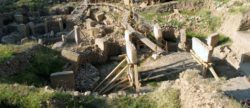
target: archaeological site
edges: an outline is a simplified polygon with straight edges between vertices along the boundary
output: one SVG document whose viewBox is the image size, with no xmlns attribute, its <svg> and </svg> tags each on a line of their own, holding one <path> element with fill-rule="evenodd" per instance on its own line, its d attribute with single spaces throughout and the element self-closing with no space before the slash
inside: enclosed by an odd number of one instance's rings
<svg viewBox="0 0 250 108">
<path fill-rule="evenodd" d="M 0 0 L 0 108 L 250 108 L 250 0 Z"/>
</svg>

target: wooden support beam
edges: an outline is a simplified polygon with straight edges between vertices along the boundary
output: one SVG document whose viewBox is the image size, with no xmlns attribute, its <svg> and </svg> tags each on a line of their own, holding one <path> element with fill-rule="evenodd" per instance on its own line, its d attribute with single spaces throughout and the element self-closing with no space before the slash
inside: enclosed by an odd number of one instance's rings
<svg viewBox="0 0 250 108">
<path fill-rule="evenodd" d="M 220 79 L 216 73 L 212 66 L 209 66 L 209 69 L 212 74 L 217 81 L 221 80 Z"/>
<path fill-rule="evenodd" d="M 126 78 L 122 80 L 108 88 L 103 92 L 103 94 L 107 93 L 107 92 L 116 87 L 123 83 L 128 81 L 128 79 Z"/>
<path fill-rule="evenodd" d="M 128 65 L 127 65 L 113 78 L 110 82 L 106 83 L 108 84 L 104 86 L 100 91 L 101 94 L 111 83 L 112 83 L 119 77 L 121 76 L 124 71 L 128 68 Z"/>
<path fill-rule="evenodd" d="M 126 63 L 126 59 L 128 58 L 124 58 L 111 72 L 112 73 L 107 74 L 109 75 L 105 77 L 105 79 L 100 82 L 94 90 L 95 91 L 108 79 L 116 72 L 117 72 L 118 69 L 125 63 Z"/>
</svg>

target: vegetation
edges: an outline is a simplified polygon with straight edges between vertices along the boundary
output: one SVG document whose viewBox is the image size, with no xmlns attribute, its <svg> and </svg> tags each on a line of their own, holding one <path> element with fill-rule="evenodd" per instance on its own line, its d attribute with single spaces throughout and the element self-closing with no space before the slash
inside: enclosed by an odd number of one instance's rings
<svg viewBox="0 0 250 108">
<path fill-rule="evenodd" d="M 68 92 L 58 91 L 52 92 L 48 90 L 49 91 L 46 91 L 42 88 L 36 88 L 23 85 L 18 85 L 0 84 L 0 106 L 5 107 L 15 107 L 30 108 L 51 107 L 53 106 L 52 101 L 52 100 L 56 100 L 56 102 L 61 103 L 63 106 L 73 108 L 100 108 L 98 107 L 107 108 L 140 108 L 138 107 L 147 108 L 179 108 L 180 106 L 179 93 L 180 92 L 174 89 L 169 89 L 161 91 L 154 92 L 147 95 L 141 96 L 134 98 L 126 96 L 120 96 L 114 99 L 109 99 L 101 97 L 87 96 L 73 96 L 69 93 Z"/>
<path fill-rule="evenodd" d="M 28 43 L 23 45 L 6 45 L 0 44 L 0 64 L 4 63 L 5 61 L 10 59 L 11 58 L 15 55 L 22 52 L 23 51 L 24 51 L 30 48 L 36 43 L 33 42 Z"/>
<path fill-rule="evenodd" d="M 1 78 L 2 81 L 11 83 L 14 82 L 31 85 L 40 86 L 48 83 L 50 74 L 54 72 L 57 72 L 63 70 L 63 66 L 64 66 L 66 62 L 62 59 L 60 57 L 60 53 L 58 52 L 45 47 L 38 47 L 34 49 L 31 50 L 35 50 L 35 53 L 31 53 L 31 59 L 29 60 L 29 64 L 27 64 L 25 70 L 19 70 L 18 74 L 13 75 L 6 78 Z M 22 45 L 0 45 L 0 63 L 2 63 L 11 58 L 14 57 L 20 53 L 21 53 L 35 46 L 36 44 L 33 42 Z"/>
</svg>

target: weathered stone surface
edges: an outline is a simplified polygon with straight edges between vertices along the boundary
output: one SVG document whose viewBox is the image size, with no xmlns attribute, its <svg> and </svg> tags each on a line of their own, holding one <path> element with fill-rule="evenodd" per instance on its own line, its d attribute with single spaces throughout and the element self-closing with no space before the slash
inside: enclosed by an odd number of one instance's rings
<svg viewBox="0 0 250 108">
<path fill-rule="evenodd" d="M 21 44 L 23 44 L 29 42 L 29 40 L 26 36 L 25 38 L 21 39 Z"/>
<path fill-rule="evenodd" d="M 219 34 L 217 33 L 213 33 L 215 34 L 211 34 L 207 39 L 207 45 L 210 46 L 214 48 L 217 44 L 219 40 Z"/>
<path fill-rule="evenodd" d="M 77 90 L 87 91 L 88 90 L 92 90 L 95 86 L 98 81 L 99 81 L 100 77 L 99 71 L 92 65 L 88 63 L 85 64 L 80 66 L 79 70 L 77 71 L 75 75 L 76 79 L 76 86 Z"/>
<path fill-rule="evenodd" d="M 210 51 L 207 45 L 205 44 L 197 38 L 192 38 L 192 48 L 194 52 L 195 52 L 198 57 L 199 55 L 199 58 L 205 62 L 209 62 L 210 56 Z"/>
<path fill-rule="evenodd" d="M 104 20 L 105 18 L 105 13 L 103 12 L 97 12 L 95 15 L 95 19 L 99 22 Z"/>
<path fill-rule="evenodd" d="M 75 84 L 74 73 L 73 71 L 66 71 L 64 72 L 60 72 L 52 73 L 50 76 L 51 82 L 53 87 L 56 88 L 60 88 L 72 90 L 75 88 Z"/>
<path fill-rule="evenodd" d="M 78 62 L 80 58 L 80 54 L 77 53 L 72 51 L 66 50 L 62 50 L 61 55 L 65 58 L 69 60 L 74 62 Z"/>
</svg>

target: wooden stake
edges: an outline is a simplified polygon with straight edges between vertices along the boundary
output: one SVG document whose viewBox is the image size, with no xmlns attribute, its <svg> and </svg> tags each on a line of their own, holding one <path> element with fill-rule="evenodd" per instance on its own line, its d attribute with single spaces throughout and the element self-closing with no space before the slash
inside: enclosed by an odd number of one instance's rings
<svg viewBox="0 0 250 108">
<path fill-rule="evenodd" d="M 209 69 L 216 80 L 219 81 L 220 80 L 218 76 L 212 66 L 210 66 Z"/>
<path fill-rule="evenodd" d="M 138 72 L 137 65 L 134 65 L 134 76 L 135 80 L 134 78 L 135 84 L 136 92 L 139 92 L 140 91 L 140 87 L 139 76 Z"/>
</svg>

